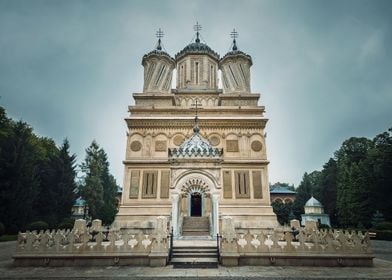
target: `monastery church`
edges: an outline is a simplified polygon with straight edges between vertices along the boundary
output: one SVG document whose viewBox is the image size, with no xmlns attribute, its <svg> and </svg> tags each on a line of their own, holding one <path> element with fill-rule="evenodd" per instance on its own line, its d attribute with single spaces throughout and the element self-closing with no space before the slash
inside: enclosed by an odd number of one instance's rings
<svg viewBox="0 0 392 280">
<path fill-rule="evenodd" d="M 133 93 L 135 105 L 129 107 L 129 115 L 126 119 L 128 128 L 124 170 L 123 192 L 120 207 L 114 223 L 116 227 L 131 231 L 149 233 L 153 231 L 158 216 L 166 216 L 176 239 L 205 236 L 212 238 L 220 232 L 224 218 L 230 215 L 238 232 L 244 231 L 275 228 L 278 224 L 270 203 L 268 172 L 268 161 L 266 152 L 265 129 L 267 120 L 264 116 L 265 108 L 258 105 L 260 94 L 251 92 L 250 84 L 252 60 L 251 56 L 239 50 L 236 43 L 237 31 L 232 32 L 233 41 L 232 49 L 222 57 L 199 38 L 201 27 L 197 23 L 195 41 L 187 45 L 173 57 L 163 50 L 161 40 L 163 34 L 159 29 L 157 33 L 158 41 L 156 48 L 143 56 L 144 78 L 143 92 Z M 174 68 L 176 72 L 176 88 L 171 88 Z M 218 70 L 221 70 L 222 88 L 218 86 Z"/>
</svg>

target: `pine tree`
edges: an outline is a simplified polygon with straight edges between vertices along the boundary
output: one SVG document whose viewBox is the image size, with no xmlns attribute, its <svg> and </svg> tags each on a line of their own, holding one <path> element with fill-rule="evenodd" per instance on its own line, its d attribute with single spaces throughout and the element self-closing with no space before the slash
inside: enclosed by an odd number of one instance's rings
<svg viewBox="0 0 392 280">
<path fill-rule="evenodd" d="M 115 199 L 117 187 L 114 177 L 109 172 L 109 165 L 105 151 L 99 147 L 96 141 L 93 141 L 89 148 L 86 149 L 86 157 L 84 162 L 82 163 L 81 168 L 85 175 L 84 179 L 81 186 L 81 191 L 82 197 L 86 200 L 91 218 L 94 219 L 98 218 L 102 220 L 104 224 L 109 224 L 113 222 L 116 212 L 116 201 Z"/>
</svg>

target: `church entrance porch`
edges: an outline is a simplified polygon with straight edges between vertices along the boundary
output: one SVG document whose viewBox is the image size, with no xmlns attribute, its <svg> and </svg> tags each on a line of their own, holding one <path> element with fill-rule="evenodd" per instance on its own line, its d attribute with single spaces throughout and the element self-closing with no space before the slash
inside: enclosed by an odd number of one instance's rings
<svg viewBox="0 0 392 280">
<path fill-rule="evenodd" d="M 190 198 L 190 216 L 194 217 L 198 217 L 202 216 L 202 198 L 200 193 L 193 193 Z"/>
</svg>

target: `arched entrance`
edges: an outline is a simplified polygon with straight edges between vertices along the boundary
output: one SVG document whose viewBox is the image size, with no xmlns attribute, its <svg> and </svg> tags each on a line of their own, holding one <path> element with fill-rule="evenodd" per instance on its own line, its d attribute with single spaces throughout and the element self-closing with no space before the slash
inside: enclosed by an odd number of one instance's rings
<svg viewBox="0 0 392 280">
<path fill-rule="evenodd" d="M 210 235 L 215 236 L 219 231 L 219 192 L 216 191 L 215 182 L 203 174 L 197 174 L 193 173 L 191 174 L 187 174 L 175 183 L 175 189 L 171 192 L 172 210 L 171 225 L 173 228 L 174 236 L 177 238 L 183 234 L 183 228 L 185 220 L 190 221 L 197 221 L 193 218 L 206 218 L 210 226 Z"/>
<path fill-rule="evenodd" d="M 200 193 L 196 192 L 194 193 L 192 193 L 190 197 L 190 216 L 197 217 L 203 216 L 202 215 L 202 197 Z"/>
</svg>

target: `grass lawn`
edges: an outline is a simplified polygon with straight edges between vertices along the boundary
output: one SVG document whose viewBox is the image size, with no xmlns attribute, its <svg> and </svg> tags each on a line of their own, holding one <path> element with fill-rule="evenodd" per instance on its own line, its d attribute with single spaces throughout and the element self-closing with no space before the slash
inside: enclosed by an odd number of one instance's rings
<svg viewBox="0 0 392 280">
<path fill-rule="evenodd" d="M 10 241 L 14 241 L 17 240 L 17 235 L 3 235 L 1 236 L 0 237 L 0 242 Z"/>
</svg>

